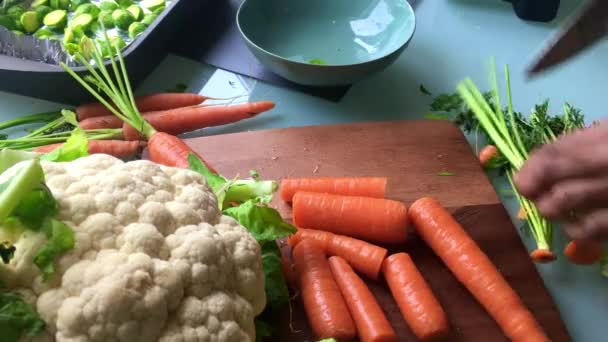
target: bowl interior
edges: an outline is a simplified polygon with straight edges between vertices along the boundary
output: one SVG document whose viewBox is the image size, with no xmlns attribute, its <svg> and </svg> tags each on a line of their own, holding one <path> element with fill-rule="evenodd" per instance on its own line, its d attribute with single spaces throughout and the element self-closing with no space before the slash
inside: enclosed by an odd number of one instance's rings
<svg viewBox="0 0 608 342">
<path fill-rule="evenodd" d="M 407 42 L 413 34 L 415 26 L 415 15 L 407 0 L 246 0 L 239 11 L 237 20 L 241 31 L 246 39 L 259 48 L 284 59 L 305 63 L 335 65 L 348 65 L 362 63 L 381 58 L 397 50 Z"/>
</svg>

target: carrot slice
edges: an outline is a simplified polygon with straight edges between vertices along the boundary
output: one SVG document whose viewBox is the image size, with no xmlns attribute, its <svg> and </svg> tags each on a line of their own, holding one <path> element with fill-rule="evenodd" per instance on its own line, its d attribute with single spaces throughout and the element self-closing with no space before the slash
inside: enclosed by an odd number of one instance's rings
<svg viewBox="0 0 608 342">
<path fill-rule="evenodd" d="M 322 230 L 375 242 L 386 243 L 400 243 L 406 241 L 408 222 L 407 207 L 401 202 L 385 199 L 355 196 L 346 196 L 322 193 L 302 192 L 297 192 L 293 198 L 293 220 L 296 226 L 305 228 Z"/>
<path fill-rule="evenodd" d="M 326 193 L 350 196 L 361 196 L 379 198 L 384 198 L 386 190 L 387 178 L 383 177 L 306 177 L 304 178 L 286 178 L 281 181 L 280 192 L 282 199 L 287 202 L 291 202 L 295 193 L 300 191 Z"/>
<path fill-rule="evenodd" d="M 590 265 L 598 262 L 601 260 L 603 253 L 603 248 L 602 244 L 596 241 L 592 240 L 573 240 L 568 243 L 564 250 L 564 253 L 571 262 L 576 264 L 583 265 Z"/>
<path fill-rule="evenodd" d="M 479 153 L 479 157 L 480 163 L 482 166 L 486 166 L 491 160 L 499 155 L 499 152 L 495 145 L 486 145 Z"/>
<path fill-rule="evenodd" d="M 388 342 L 397 341 L 397 336 L 377 301 L 367 286 L 344 259 L 337 256 L 333 256 L 329 258 L 329 264 L 335 280 L 345 300 L 349 310 L 354 320 L 359 337 L 361 342 Z"/>
<path fill-rule="evenodd" d="M 429 286 L 408 254 L 404 253 L 398 253 L 390 256 L 385 260 L 382 269 L 383 274 L 387 283 L 404 319 L 408 324 L 419 340 L 423 341 L 438 341 L 447 339 L 449 330 L 447 317 L 442 307 Z"/>
<path fill-rule="evenodd" d="M 447 210 L 436 200 L 428 197 L 417 200 L 410 208 L 410 216 L 418 232 L 424 240 L 442 260 L 458 279 L 471 293 L 493 318 L 501 328 L 506 336 L 514 341 L 523 341 L 532 342 L 549 340 L 530 311 L 526 308 L 517 294 L 510 286 L 491 261 Z"/>
<path fill-rule="evenodd" d="M 328 262 L 320 244 L 314 240 L 308 239 L 298 244 L 293 250 L 293 258 L 298 275 L 301 295 L 308 320 L 313 332 L 318 339 L 333 338 L 340 340 L 349 340 L 354 338 L 357 333 L 353 320 L 339 288 L 334 279 Z"/>
<path fill-rule="evenodd" d="M 288 241 L 291 246 L 295 246 L 299 242 L 304 239 L 314 239 L 321 243 L 327 254 L 344 258 L 356 271 L 372 279 L 377 280 L 384 260 L 388 252 L 385 248 L 380 247 L 361 240 L 320 230 L 316 230 L 299 228 L 296 234 L 291 235 Z"/>
</svg>

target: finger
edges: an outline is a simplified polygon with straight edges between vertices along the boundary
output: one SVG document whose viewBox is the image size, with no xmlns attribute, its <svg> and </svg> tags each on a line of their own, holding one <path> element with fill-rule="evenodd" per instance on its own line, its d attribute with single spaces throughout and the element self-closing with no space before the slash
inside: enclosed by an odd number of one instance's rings
<svg viewBox="0 0 608 342">
<path fill-rule="evenodd" d="M 570 224 L 565 227 L 566 234 L 572 239 L 577 240 L 585 240 L 598 239 L 603 240 L 608 238 L 608 209 L 604 208 L 589 213 L 580 218 L 578 222 Z"/>
<path fill-rule="evenodd" d="M 600 208 L 608 207 L 608 177 L 595 177 L 597 178 L 567 180 L 556 184 L 550 191 L 543 194 L 535 201 L 541 215 L 549 219 L 566 218 L 573 209 L 579 212 L 585 211 L 589 211 Z"/>
<path fill-rule="evenodd" d="M 528 160 L 514 177 L 515 186 L 522 196 L 529 198 L 534 199 L 550 189 L 557 180 L 574 176 L 581 172 L 580 163 L 573 158 L 563 157 L 564 152 L 560 151 L 560 146 L 556 144 L 552 144 L 541 147 L 539 150 L 533 152 Z"/>
<path fill-rule="evenodd" d="M 525 197 L 535 199 L 550 190 L 556 183 L 566 179 L 584 178 L 602 174 L 608 167 L 608 150 L 606 146 L 608 139 L 608 126 L 603 126 L 603 131 L 597 128 L 578 131 L 564 137 L 552 144 L 545 145 L 531 153 L 529 159 L 515 176 L 514 181 L 517 189 Z"/>
</svg>

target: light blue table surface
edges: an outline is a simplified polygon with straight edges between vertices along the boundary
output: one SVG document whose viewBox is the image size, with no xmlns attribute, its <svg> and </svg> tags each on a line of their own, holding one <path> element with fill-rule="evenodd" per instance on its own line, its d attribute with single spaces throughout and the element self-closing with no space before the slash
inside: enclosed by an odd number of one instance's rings
<svg viewBox="0 0 608 342">
<path fill-rule="evenodd" d="M 178 83 L 189 84 L 189 89 L 211 96 L 231 96 L 249 93 L 249 100 L 264 99 L 276 101 L 277 106 L 273 111 L 245 122 L 205 131 L 204 135 L 279 127 L 348 122 L 422 118 L 427 110 L 431 98 L 418 91 L 421 83 L 434 94 L 453 91 L 457 83 L 466 77 L 472 77 L 481 88 L 487 89 L 487 63 L 490 57 L 495 57 L 498 66 L 509 63 L 516 109 L 526 112 L 535 104 L 549 97 L 558 111 L 565 100 L 583 109 L 589 122 L 604 117 L 608 92 L 606 84 L 608 77 L 608 44 L 602 43 L 559 68 L 531 81 L 526 81 L 524 70 L 543 43 L 563 20 L 580 5 L 581 1 L 563 0 L 558 19 L 548 24 L 524 22 L 517 18 L 509 4 L 501 0 L 418 0 L 415 6 L 417 17 L 417 29 L 411 44 L 398 61 L 382 73 L 355 85 L 339 103 L 332 102 L 276 87 L 174 56 L 167 57 L 150 76 L 138 92 L 162 91 Z M 554 298 L 571 335 L 575 341 L 608 341 L 608 279 L 602 278 L 597 266 L 589 267 L 572 266 L 562 259 L 556 263 L 538 266 L 546 285 Z M 0 119 L 5 120 L 20 115 L 60 108 L 59 104 L 0 92 Z M 500 196 L 513 217 L 518 209 L 515 198 Z M 498 189 L 507 187 L 502 179 L 492 179 Z M 557 242 L 564 240 L 558 229 Z M 522 236 L 526 243 L 530 244 L 530 238 Z"/>
</svg>

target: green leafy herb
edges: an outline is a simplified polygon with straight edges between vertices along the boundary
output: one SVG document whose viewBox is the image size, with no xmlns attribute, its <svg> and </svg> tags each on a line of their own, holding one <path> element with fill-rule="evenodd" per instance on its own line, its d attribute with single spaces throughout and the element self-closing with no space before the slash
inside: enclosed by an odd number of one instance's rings
<svg viewBox="0 0 608 342">
<path fill-rule="evenodd" d="M 328 64 L 324 61 L 320 59 L 316 59 L 315 57 L 315 59 L 311 59 L 307 62 L 310 64 L 319 65 L 324 65 Z"/>
<path fill-rule="evenodd" d="M 431 96 L 432 94 L 425 88 L 423 84 L 420 84 L 419 88 L 420 92 L 426 95 Z"/>
<path fill-rule="evenodd" d="M 13 257 L 16 250 L 15 246 L 10 243 L 5 241 L 0 243 L 0 257 L 2 261 L 4 264 L 8 264 Z"/>
<path fill-rule="evenodd" d="M 74 247 L 75 241 L 74 231 L 67 225 L 55 219 L 50 219 L 45 222 L 45 226 L 43 229 L 47 237 L 47 241 L 45 243 L 36 254 L 34 258 L 34 264 L 38 266 L 42 273 L 45 281 L 49 279 L 54 275 L 55 269 L 54 265 L 55 259 Z"/>
<path fill-rule="evenodd" d="M 451 119 L 451 115 L 447 113 L 437 113 L 429 112 L 424 115 L 425 119 L 432 120 L 449 120 Z"/>
<path fill-rule="evenodd" d="M 260 176 L 258 172 L 259 171 L 254 170 L 250 170 L 249 172 L 251 177 L 256 180 L 259 180 Z"/>
<path fill-rule="evenodd" d="M 451 172 L 440 172 L 439 171 L 438 176 L 454 176 L 455 174 Z"/>
<path fill-rule="evenodd" d="M 19 294 L 11 292 L 0 292 L 0 330 L 2 333 L 2 342 L 17 342 L 22 338 L 28 336 L 35 336 L 42 332 L 45 327 L 45 323 L 39 316 L 35 309 L 22 298 Z"/>
<path fill-rule="evenodd" d="M 292 225 L 284 221 L 277 210 L 273 208 L 264 205 L 260 205 L 254 198 L 245 202 L 236 207 L 228 208 L 224 210 L 224 214 L 233 217 L 242 225 L 259 241 L 269 241 L 288 236 L 296 232 L 296 228 Z"/>
</svg>

